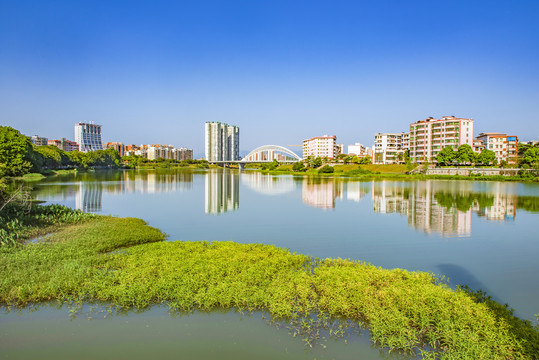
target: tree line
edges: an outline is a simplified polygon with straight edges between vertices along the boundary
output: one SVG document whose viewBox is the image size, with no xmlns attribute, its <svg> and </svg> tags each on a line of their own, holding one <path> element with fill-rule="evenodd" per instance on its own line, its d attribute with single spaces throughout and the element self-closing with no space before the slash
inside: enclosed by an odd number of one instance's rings
<svg viewBox="0 0 539 360">
<path fill-rule="evenodd" d="M 93 152 L 84 153 L 79 151 L 73 151 L 67 152 L 52 145 L 44 146 L 36 146 L 31 143 L 30 139 L 22 134 L 17 130 L 7 126 L 0 126 L 0 178 L 8 176 L 12 177 L 21 176 L 31 172 L 39 172 L 50 169 L 84 168 L 93 167 L 118 167 L 121 163 L 121 158 L 119 153 L 113 149 L 100 150 Z"/>
</svg>

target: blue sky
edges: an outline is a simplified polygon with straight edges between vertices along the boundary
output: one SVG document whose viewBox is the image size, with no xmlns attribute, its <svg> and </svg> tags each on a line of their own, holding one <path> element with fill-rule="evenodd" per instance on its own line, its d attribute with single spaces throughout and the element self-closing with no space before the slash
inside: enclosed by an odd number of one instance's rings
<svg viewBox="0 0 539 360">
<path fill-rule="evenodd" d="M 398 132 L 407 130 L 409 123 L 431 116 L 451 115 L 474 118 L 476 135 L 482 131 L 511 132 L 523 140 L 539 139 L 539 1 L 310 1 L 50 1 L 0 0 L 0 124 L 12 126 L 29 135 L 37 134 L 51 138 L 72 137 L 74 122 L 91 121 L 103 125 L 103 140 L 130 143 L 166 143 L 193 148 L 196 154 L 203 152 L 204 121 L 219 121 L 240 126 L 240 148 L 247 151 L 264 144 L 300 144 L 303 139 L 324 134 L 337 135 L 338 142 L 372 145 L 375 132 Z"/>
</svg>

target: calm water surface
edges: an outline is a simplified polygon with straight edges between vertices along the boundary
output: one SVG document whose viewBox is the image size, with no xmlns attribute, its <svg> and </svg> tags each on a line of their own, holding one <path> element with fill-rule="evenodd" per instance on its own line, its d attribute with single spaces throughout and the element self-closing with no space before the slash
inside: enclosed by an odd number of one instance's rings
<svg viewBox="0 0 539 360">
<path fill-rule="evenodd" d="M 539 311 L 539 185 L 508 182 L 433 181 L 357 181 L 337 179 L 315 179 L 287 176 L 273 176 L 230 170 L 193 171 L 189 170 L 140 170 L 67 175 L 47 179 L 35 186 L 35 197 L 50 203 L 58 203 L 89 212 L 138 217 L 168 233 L 170 241 L 185 240 L 232 240 L 237 242 L 273 244 L 296 252 L 323 258 L 330 257 L 360 259 L 385 268 L 401 268 L 431 272 L 448 277 L 452 286 L 467 284 L 476 289 L 483 289 L 499 302 L 508 303 L 520 317 L 532 320 Z M 252 358 L 254 354 L 271 358 L 380 358 L 379 351 L 371 348 L 365 336 L 327 344 L 327 349 L 305 350 L 301 341 L 288 335 L 288 331 L 270 326 L 258 315 L 247 317 L 232 313 L 197 314 L 179 318 L 171 317 L 162 309 L 99 321 L 83 318 L 69 322 L 67 310 L 47 308 L 31 313 L 0 315 L 0 347 L 4 358 L 32 358 L 35 354 L 27 344 L 46 344 L 58 358 L 69 358 L 71 350 L 88 347 L 88 358 L 97 351 L 117 351 L 117 344 L 125 344 L 115 358 L 146 358 L 160 347 L 162 356 L 173 355 L 180 351 L 189 351 L 193 358 Z M 31 341 L 23 341 L 25 333 L 32 334 Z"/>
</svg>

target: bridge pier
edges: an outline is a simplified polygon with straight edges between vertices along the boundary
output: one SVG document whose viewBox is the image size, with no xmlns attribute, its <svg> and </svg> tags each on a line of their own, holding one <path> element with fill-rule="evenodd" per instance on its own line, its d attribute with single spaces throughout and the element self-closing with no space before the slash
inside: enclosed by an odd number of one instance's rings
<svg viewBox="0 0 539 360">
<path fill-rule="evenodd" d="M 244 170 L 245 166 L 245 163 L 239 162 L 238 163 L 238 169 L 241 170 L 239 171 Z"/>
</svg>

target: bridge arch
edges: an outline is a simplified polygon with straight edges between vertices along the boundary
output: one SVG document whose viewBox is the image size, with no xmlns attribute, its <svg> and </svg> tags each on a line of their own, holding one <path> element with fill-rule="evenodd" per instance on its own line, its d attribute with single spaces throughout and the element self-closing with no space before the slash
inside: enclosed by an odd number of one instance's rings
<svg viewBox="0 0 539 360">
<path fill-rule="evenodd" d="M 279 161 L 301 161 L 302 159 L 296 154 L 290 150 L 282 146 L 276 145 L 263 145 L 253 150 L 246 156 L 240 161 L 245 162 L 270 162 L 275 159 Z M 281 153 L 285 155 L 285 159 L 279 159 L 279 155 L 275 153 Z"/>
</svg>

